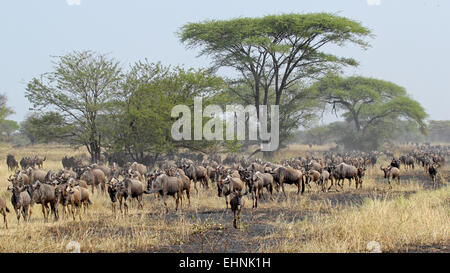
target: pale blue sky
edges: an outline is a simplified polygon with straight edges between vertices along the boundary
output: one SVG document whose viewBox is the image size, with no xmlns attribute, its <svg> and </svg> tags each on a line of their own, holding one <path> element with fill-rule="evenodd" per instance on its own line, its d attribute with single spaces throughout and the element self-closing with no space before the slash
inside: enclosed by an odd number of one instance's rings
<svg viewBox="0 0 450 273">
<path fill-rule="evenodd" d="M 371 40 L 372 48 L 365 51 L 352 47 L 341 49 L 333 53 L 355 58 L 360 62 L 360 67 L 346 71 L 347 75 L 354 74 L 378 78 L 394 82 L 406 88 L 413 98 L 421 102 L 432 119 L 450 119 L 450 71 L 448 67 L 450 60 L 449 44 L 450 40 L 450 0 L 415 1 L 411 0 L 352 0 L 268 1 L 264 0 L 254 1 L 192 1 L 80 0 L 0 0 L 0 93 L 7 93 L 9 104 L 16 112 L 11 118 L 18 121 L 23 119 L 30 105 L 24 96 L 25 84 L 33 77 L 52 70 L 50 55 L 61 55 L 71 51 L 89 49 L 111 54 L 125 65 L 140 59 L 147 58 L 151 61 L 174 65 L 183 64 L 187 67 L 200 67 L 209 65 L 206 58 L 196 58 L 196 51 L 186 50 L 174 34 L 183 24 L 208 19 L 226 19 L 236 17 L 254 17 L 278 13 L 332 12 L 359 21 L 372 30 L 376 37 Z M 69 4 L 80 2 L 79 6 Z M 375 3 L 380 5 L 369 5 L 368 2 Z"/>
</svg>

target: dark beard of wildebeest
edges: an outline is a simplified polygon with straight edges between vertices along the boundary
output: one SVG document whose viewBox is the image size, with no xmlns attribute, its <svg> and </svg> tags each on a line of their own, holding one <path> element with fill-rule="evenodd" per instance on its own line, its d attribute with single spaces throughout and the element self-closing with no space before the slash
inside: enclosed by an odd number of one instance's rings
<svg viewBox="0 0 450 273">
<path fill-rule="evenodd" d="M 243 189 L 244 189 L 244 183 L 240 178 L 229 176 L 226 177 L 226 178 L 217 182 L 218 196 L 219 197 L 225 196 L 226 206 L 226 211 L 228 208 L 228 203 L 229 205 L 228 199 L 228 195 L 229 195 L 234 192 L 241 194 Z"/>
<path fill-rule="evenodd" d="M 9 208 L 6 205 L 6 200 L 0 197 L 0 214 L 3 215 L 4 224 L 6 229 L 8 229 L 7 214 L 8 213 L 10 212 Z"/>
<path fill-rule="evenodd" d="M 291 167 L 286 167 L 280 166 L 276 168 L 270 173 L 273 177 L 276 184 L 277 191 L 281 185 L 283 195 L 286 197 L 284 186 L 284 184 L 293 184 L 297 185 L 298 191 L 297 190 L 297 195 L 301 193 L 302 194 L 304 193 L 305 187 L 305 181 L 304 181 L 302 172 L 299 170 L 294 169 Z"/>
<path fill-rule="evenodd" d="M 263 198 L 265 199 L 263 189 L 266 188 L 268 192 L 270 192 L 272 198 L 274 180 L 272 175 L 268 173 L 262 173 L 258 171 L 251 177 L 250 182 L 250 191 L 252 195 L 252 208 L 257 208 L 258 204 L 258 199 L 262 197 Z"/>
<path fill-rule="evenodd" d="M 29 222 L 31 217 L 32 209 L 32 202 L 31 197 L 28 191 L 28 186 L 23 186 L 13 185 L 12 190 L 11 203 L 15 211 L 18 222 L 19 224 L 20 220 L 21 214 L 25 222 Z"/>
<path fill-rule="evenodd" d="M 164 205 L 165 205 L 166 213 L 169 211 L 166 200 L 168 195 L 172 196 L 175 200 L 176 204 L 176 212 L 178 209 L 178 205 L 180 201 L 182 206 L 182 197 L 183 183 L 181 178 L 175 177 L 171 177 L 165 174 L 161 174 L 150 184 L 147 186 L 152 189 L 148 189 L 145 193 L 150 194 L 155 193 L 159 193 L 162 198 Z"/>
<path fill-rule="evenodd" d="M 13 171 L 19 168 L 18 163 L 14 157 L 13 155 L 9 154 L 7 156 L 7 163 L 8 169 L 9 171 Z"/>
<path fill-rule="evenodd" d="M 54 220 L 57 221 L 59 217 L 57 209 L 58 199 L 55 190 L 55 186 L 42 183 L 38 181 L 32 184 L 32 202 L 34 203 L 41 204 L 45 222 L 48 222 L 48 218 L 51 210 L 54 216 Z M 50 204 L 50 209 L 49 207 Z"/>
</svg>

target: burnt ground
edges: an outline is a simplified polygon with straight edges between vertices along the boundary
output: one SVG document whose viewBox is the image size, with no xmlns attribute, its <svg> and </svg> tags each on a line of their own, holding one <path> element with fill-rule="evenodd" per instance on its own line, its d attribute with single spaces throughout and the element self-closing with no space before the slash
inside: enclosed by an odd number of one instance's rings
<svg viewBox="0 0 450 273">
<path fill-rule="evenodd" d="M 325 210 L 295 210 L 279 208 L 264 208 L 252 209 L 248 203 L 242 211 L 242 220 L 240 230 L 232 227 L 233 215 L 230 209 L 216 209 L 199 212 L 186 212 L 185 216 L 197 219 L 202 223 L 201 228 L 189 235 L 187 240 L 175 244 L 148 250 L 148 252 L 169 253 L 217 253 L 258 252 L 263 240 L 265 247 L 275 243 L 274 239 L 263 239 L 273 233 L 276 227 L 272 224 L 280 218 L 287 222 L 302 220 L 315 214 L 330 213 Z M 360 206 L 366 198 L 391 199 L 400 196 L 408 197 L 416 191 L 400 191 L 388 190 L 386 185 L 382 179 L 376 179 L 380 187 L 370 191 L 365 190 L 355 191 L 352 183 L 352 189 L 348 189 L 348 182 L 346 182 L 344 192 L 331 191 L 327 193 L 311 192 L 305 194 L 312 201 L 326 202 L 333 207 Z M 443 245 L 419 246 L 408 246 L 401 248 L 397 252 L 449 252 L 450 241 Z M 424 189 L 430 189 L 445 186 L 439 182 L 433 185 L 426 176 L 403 176 L 401 181 L 405 183 L 410 179 L 424 181 Z M 170 213 L 165 216 L 169 223 L 177 217 L 175 213 Z M 280 193 L 276 198 L 283 198 Z M 155 214 L 148 217 L 159 217 Z M 261 204 L 266 201 L 260 200 Z"/>
</svg>

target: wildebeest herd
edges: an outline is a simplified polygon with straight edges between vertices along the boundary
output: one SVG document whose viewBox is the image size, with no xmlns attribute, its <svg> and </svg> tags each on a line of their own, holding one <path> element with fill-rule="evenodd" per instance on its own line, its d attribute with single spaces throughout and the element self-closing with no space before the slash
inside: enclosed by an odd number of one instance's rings
<svg viewBox="0 0 450 273">
<path fill-rule="evenodd" d="M 277 163 L 267 162 L 260 159 L 249 159 L 229 153 L 224 159 L 218 154 L 202 157 L 197 154 L 184 153 L 182 157 L 173 155 L 162 158 L 150 166 L 135 162 L 84 164 L 82 160 L 65 156 L 62 160 L 63 169 L 46 171 L 42 170 L 46 157 L 37 156 L 21 158 L 19 164 L 12 154 L 7 155 L 6 162 L 11 173 L 8 178 L 9 185 L 7 190 L 11 192 L 11 203 L 19 222 L 21 217 L 25 222 L 30 221 L 32 206 L 40 204 L 45 222 L 52 215 L 56 222 L 60 217 L 61 207 L 63 220 L 70 214 L 75 221 L 77 215 L 80 220 L 92 204 L 91 196 L 96 193 L 110 199 L 113 213 L 116 214 L 117 203 L 121 214 L 128 214 L 129 201 L 136 198 L 139 210 L 144 208 L 143 194 L 159 194 L 168 213 L 167 196 L 173 196 L 176 205 L 175 210 L 183 207 L 183 199 L 187 198 L 189 207 L 191 203 L 191 185 L 198 194 L 199 188 L 216 191 L 218 196 L 225 198 L 225 208 L 230 207 L 234 214 L 233 227 L 238 228 L 240 220 L 241 209 L 244 205 L 243 195 L 252 199 L 252 208 L 256 209 L 261 198 L 265 199 L 268 194 L 273 200 L 274 189 L 286 196 L 285 189 L 286 185 L 295 185 L 298 196 L 310 190 L 313 183 L 317 185 L 320 191 L 326 193 L 333 188 L 337 191 L 343 191 L 345 179 L 349 182 L 349 188 L 354 180 L 356 190 L 362 188 L 366 169 L 375 167 L 379 157 L 383 155 L 393 159 L 388 166 L 380 166 L 383 175 L 390 185 L 391 179 L 400 183 L 402 169 L 413 169 L 421 166 L 435 184 L 440 167 L 444 165 L 450 151 L 450 146 L 439 145 L 435 146 L 421 144 L 414 147 L 408 154 L 395 158 L 393 152 L 348 152 L 326 151 L 319 156 L 315 155 L 293 158 Z M 0 212 L 3 216 L 6 228 L 8 228 L 6 214 L 10 211 L 5 200 L 0 197 Z"/>
</svg>

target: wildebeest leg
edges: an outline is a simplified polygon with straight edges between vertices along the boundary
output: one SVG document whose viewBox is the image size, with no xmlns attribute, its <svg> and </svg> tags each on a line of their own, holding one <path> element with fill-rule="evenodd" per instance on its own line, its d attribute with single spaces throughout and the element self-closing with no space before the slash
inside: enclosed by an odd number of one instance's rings
<svg viewBox="0 0 450 273">
<path fill-rule="evenodd" d="M 162 198 L 163 198 L 163 202 L 165 206 L 166 210 L 166 214 L 167 213 L 169 212 L 166 200 L 167 199 L 167 195 L 165 193 Z"/>
<path fill-rule="evenodd" d="M 191 206 L 190 201 L 190 190 L 188 190 L 190 189 L 186 190 L 186 195 L 188 199 L 189 204 L 189 208 Z"/>
<path fill-rule="evenodd" d="M 27 219 L 25 207 L 22 207 L 22 212 L 21 210 L 22 216 L 23 217 L 25 224 L 27 221 Z"/>
<path fill-rule="evenodd" d="M 27 209 L 28 215 L 28 222 L 30 222 L 32 214 L 32 205 L 28 205 L 30 206 L 27 206 L 26 211 Z"/>
<path fill-rule="evenodd" d="M 142 209 L 143 211 L 143 207 L 142 196 L 141 194 L 140 197 L 139 195 L 137 199 L 138 203 L 138 208 Z"/>
<path fill-rule="evenodd" d="M 111 204 L 111 208 L 114 215 L 116 214 L 115 206 L 115 202 L 112 202 Z"/>
<path fill-rule="evenodd" d="M 20 214 L 21 216 L 20 212 L 21 213 L 19 209 L 18 208 L 14 208 L 18 222 L 19 225 L 20 221 Z"/>
<path fill-rule="evenodd" d="M 125 213 L 125 215 L 128 215 L 128 211 L 129 207 L 128 204 L 128 200 L 126 199 L 124 199 L 124 204 L 123 202 Z"/>
<path fill-rule="evenodd" d="M 178 211 L 179 197 L 180 197 L 178 193 L 175 193 L 173 196 L 175 200 L 176 206 L 176 211 Z"/>
<path fill-rule="evenodd" d="M 226 205 L 226 211 L 228 208 L 228 197 L 229 196 L 225 195 Z"/>
<path fill-rule="evenodd" d="M 7 228 L 8 230 L 8 225 L 6 215 L 6 210 L 3 208 L 2 207 L 1 213 L 3 216 L 6 230 Z"/>
<path fill-rule="evenodd" d="M 194 179 L 194 187 L 196 191 L 197 195 L 198 194 L 197 183 L 196 179 L 195 181 Z"/>
<path fill-rule="evenodd" d="M 284 197 L 287 197 L 285 193 L 284 183 L 281 183 L 282 193 L 283 191 Z"/>
<path fill-rule="evenodd" d="M 46 215 L 47 210 L 46 208 L 46 204 L 45 204 L 42 202 L 41 201 L 42 210 L 44 217 L 45 222 L 49 221 L 48 220 L 47 216 Z"/>
</svg>

